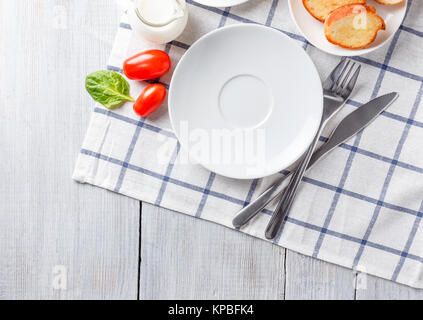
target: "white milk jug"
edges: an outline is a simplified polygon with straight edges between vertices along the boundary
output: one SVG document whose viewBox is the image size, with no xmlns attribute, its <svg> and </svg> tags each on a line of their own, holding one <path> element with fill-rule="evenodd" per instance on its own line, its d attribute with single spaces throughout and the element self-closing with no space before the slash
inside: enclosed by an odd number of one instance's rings
<svg viewBox="0 0 423 320">
<path fill-rule="evenodd" d="M 169 42 L 177 38 L 182 33 L 186 26 L 188 18 L 188 9 L 185 0 L 135 0 L 129 10 L 129 17 L 131 25 L 134 31 L 139 33 L 147 40 L 153 43 L 160 44 Z"/>
</svg>

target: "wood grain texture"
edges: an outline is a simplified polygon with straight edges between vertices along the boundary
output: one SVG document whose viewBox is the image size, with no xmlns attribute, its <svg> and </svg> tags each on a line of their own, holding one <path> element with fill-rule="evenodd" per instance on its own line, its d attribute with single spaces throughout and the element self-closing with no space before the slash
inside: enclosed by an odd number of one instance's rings
<svg viewBox="0 0 423 320">
<path fill-rule="evenodd" d="M 355 273 L 351 270 L 303 255 L 297 253 L 292 251 L 287 251 L 286 264 L 286 299 L 289 300 L 303 299 L 316 300 L 353 300 L 355 295 Z"/>
<path fill-rule="evenodd" d="M 119 11 L 114 1 L 93 0 L 63 1 L 20 1 L 0 0 L 0 152 L 1 156 L 0 167 L 0 299 L 99 299 L 136 298 L 137 292 L 139 221 L 139 202 L 86 185 L 80 185 L 71 180 L 72 171 L 87 127 L 93 103 L 84 90 L 84 78 L 87 72 L 103 68 L 108 58 L 119 18 Z M 64 265 L 67 275 L 67 290 L 54 290 L 52 284 L 58 274 L 52 274 L 56 265 Z"/>
<path fill-rule="evenodd" d="M 142 229 L 140 299 L 283 299 L 284 293 L 284 249 L 218 225 L 143 203 L 142 212 Z"/>
<path fill-rule="evenodd" d="M 423 290 L 419 289 L 412 288 L 407 286 L 401 285 L 391 281 L 366 275 L 367 274 L 360 273 L 358 276 L 356 296 L 357 301 L 358 300 L 419 300 L 423 299 Z"/>
</svg>

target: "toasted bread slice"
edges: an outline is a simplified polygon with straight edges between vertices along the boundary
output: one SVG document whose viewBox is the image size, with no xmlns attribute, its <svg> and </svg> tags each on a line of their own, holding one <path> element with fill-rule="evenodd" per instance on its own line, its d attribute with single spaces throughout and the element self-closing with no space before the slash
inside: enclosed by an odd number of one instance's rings
<svg viewBox="0 0 423 320">
<path fill-rule="evenodd" d="M 366 4 L 366 0 L 303 0 L 303 4 L 306 9 L 313 17 L 322 22 L 324 22 L 329 13 L 339 7 L 349 4 Z M 385 0 L 388 1 L 390 0 Z"/>
<path fill-rule="evenodd" d="M 404 1 L 405 0 L 374 0 L 377 2 L 384 5 L 391 5 L 398 4 Z"/>
<path fill-rule="evenodd" d="M 354 4 L 343 6 L 331 12 L 325 21 L 324 28 L 325 35 L 329 42 L 348 49 L 360 49 L 369 46 L 375 39 L 379 30 L 385 30 L 385 24 L 383 19 L 376 14 L 375 8 L 366 5 Z"/>
</svg>

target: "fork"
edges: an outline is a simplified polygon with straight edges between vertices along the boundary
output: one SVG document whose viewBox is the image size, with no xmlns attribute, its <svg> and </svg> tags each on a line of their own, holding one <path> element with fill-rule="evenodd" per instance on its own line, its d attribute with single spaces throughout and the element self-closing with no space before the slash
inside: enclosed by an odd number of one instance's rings
<svg viewBox="0 0 423 320">
<path fill-rule="evenodd" d="M 293 173 L 292 172 L 288 175 L 282 177 L 277 180 L 265 191 L 258 197 L 253 201 L 238 212 L 232 223 L 236 228 L 240 228 L 254 217 L 265 208 L 268 203 L 283 193 Z M 326 89 L 330 90 L 330 86 L 336 82 L 340 77 L 341 73 L 344 69 L 344 60 L 341 61 L 335 68 L 328 77 L 323 84 Z"/>
<path fill-rule="evenodd" d="M 323 84 L 324 102 L 323 112 L 321 122 L 317 133 L 312 143 L 294 173 L 281 199 L 278 204 L 270 221 L 266 229 L 265 236 L 268 239 L 274 239 L 279 231 L 288 213 L 295 198 L 298 188 L 303 177 L 320 136 L 327 123 L 345 104 L 352 92 L 354 88 L 362 66 L 358 66 L 354 73 L 353 71 L 357 63 L 354 62 L 342 60 L 329 76 Z"/>
</svg>

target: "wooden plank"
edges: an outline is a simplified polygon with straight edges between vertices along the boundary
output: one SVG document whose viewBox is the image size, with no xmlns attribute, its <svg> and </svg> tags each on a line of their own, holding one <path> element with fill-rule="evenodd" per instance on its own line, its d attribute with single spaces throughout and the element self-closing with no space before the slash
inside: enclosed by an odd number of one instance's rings
<svg viewBox="0 0 423 320">
<path fill-rule="evenodd" d="M 360 273 L 358 276 L 358 281 L 356 297 L 357 300 L 386 300 L 384 299 L 393 300 L 419 300 L 423 299 L 423 290 L 410 287 L 396 283 L 391 281 Z"/>
<path fill-rule="evenodd" d="M 212 223 L 143 203 L 142 208 L 142 224 L 140 299 L 283 299 L 284 293 L 284 249 L 263 241 Z"/>
<path fill-rule="evenodd" d="M 355 273 L 351 270 L 319 260 L 288 250 L 286 258 L 286 281 L 285 298 L 288 300 L 302 299 L 313 300 L 353 300 L 355 295 Z"/>
<path fill-rule="evenodd" d="M 75 1 L 20 1 L 0 0 L 0 88 L 0 152 L 1 156 L 0 170 L 0 299 L 135 299 L 137 295 L 139 221 L 139 202 L 86 185 L 80 185 L 71 180 L 72 172 L 89 119 L 93 103 L 84 90 L 84 78 L 87 73 L 104 67 L 110 51 L 119 17 L 119 11 L 114 1 L 95 0 Z M 63 288 L 66 278 L 67 290 Z"/>
</svg>

